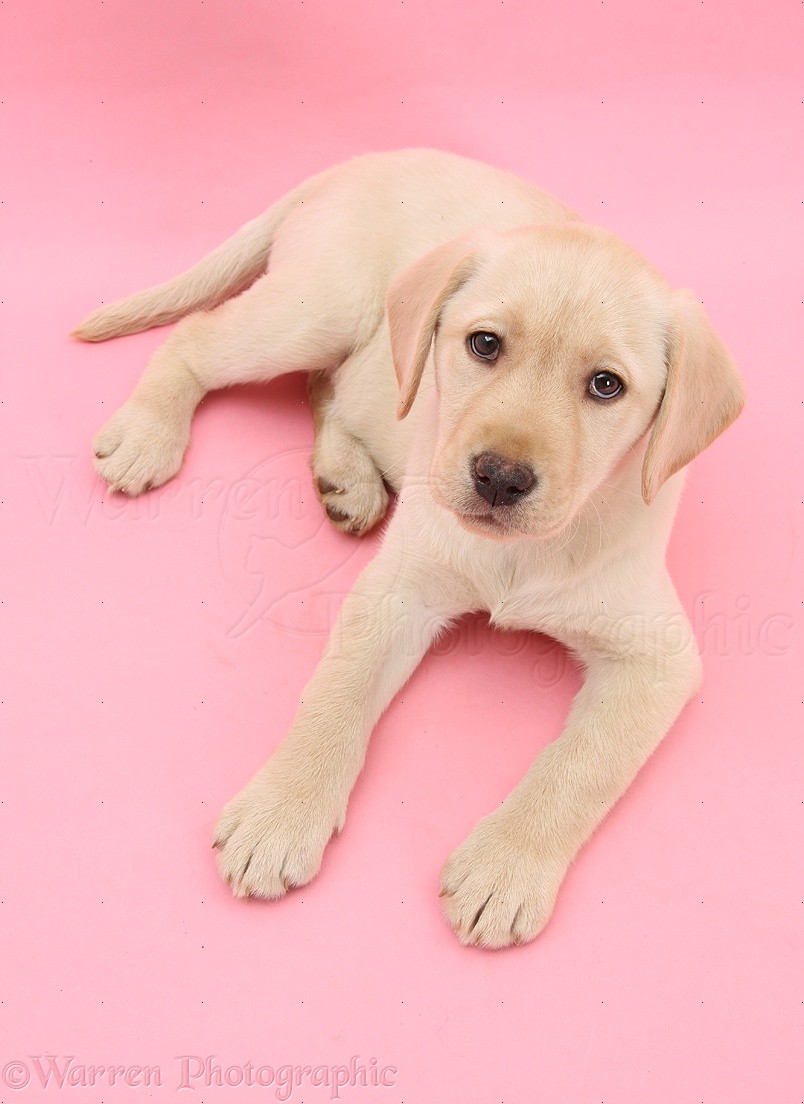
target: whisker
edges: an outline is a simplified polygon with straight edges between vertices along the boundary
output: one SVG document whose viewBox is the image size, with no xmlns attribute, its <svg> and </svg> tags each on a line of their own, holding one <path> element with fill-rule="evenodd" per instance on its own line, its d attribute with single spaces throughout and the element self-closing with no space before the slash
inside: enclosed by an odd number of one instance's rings
<svg viewBox="0 0 804 1104">
<path fill-rule="evenodd" d="M 607 483 L 600 483 L 601 487 L 618 492 L 618 493 L 626 495 L 636 499 L 642 502 L 642 496 L 623 487 Z"/>
</svg>

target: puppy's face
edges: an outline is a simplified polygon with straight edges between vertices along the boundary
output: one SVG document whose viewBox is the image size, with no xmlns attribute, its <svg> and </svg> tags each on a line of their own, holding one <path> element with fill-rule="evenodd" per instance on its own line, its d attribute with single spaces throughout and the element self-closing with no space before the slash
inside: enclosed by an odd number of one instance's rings
<svg viewBox="0 0 804 1104">
<path fill-rule="evenodd" d="M 430 475 L 434 494 L 467 527 L 495 537 L 519 533 L 548 536 L 560 531 L 631 446 L 645 433 L 659 403 L 664 384 L 668 309 L 658 278 L 613 238 L 544 230 L 536 250 L 530 234 L 503 235 L 489 245 L 466 282 L 443 306 L 435 336 L 435 361 L 439 403 L 439 432 Z"/>
<path fill-rule="evenodd" d="M 436 277 L 432 263 L 416 273 L 416 283 L 392 290 L 389 309 L 396 364 L 406 356 L 401 328 L 410 324 L 394 305 L 401 290 L 411 308 L 417 293 L 422 303 L 428 298 L 427 277 L 443 286 L 418 337 L 418 356 L 427 356 L 427 324 L 432 326 L 439 427 L 430 472 L 431 493 L 469 530 L 500 540 L 522 534 L 545 538 L 560 533 L 652 424 L 669 384 L 669 365 L 683 362 L 684 326 L 670 288 L 646 262 L 612 235 L 585 225 L 565 224 L 498 234 L 485 232 L 471 241 L 441 248 L 441 260 L 449 272 Z M 711 425 L 700 429 L 671 427 L 671 440 L 647 475 L 646 500 L 664 479 L 704 446 Z M 701 400 L 723 406 L 711 413 L 716 423 L 735 417 L 742 397 L 733 367 L 725 354 L 726 400 L 719 373 L 701 389 Z M 713 375 L 704 357 L 698 368 L 702 381 Z M 402 369 L 403 413 L 407 380 Z M 420 303 L 418 324 L 426 312 Z M 676 402 L 676 420 L 684 414 Z M 681 389 L 696 385 L 687 378 Z"/>
</svg>

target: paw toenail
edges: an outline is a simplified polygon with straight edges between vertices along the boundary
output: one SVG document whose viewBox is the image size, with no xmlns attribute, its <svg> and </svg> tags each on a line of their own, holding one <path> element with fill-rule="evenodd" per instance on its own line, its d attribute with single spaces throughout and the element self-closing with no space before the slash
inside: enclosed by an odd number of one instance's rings
<svg viewBox="0 0 804 1104">
<path fill-rule="evenodd" d="M 341 522 L 349 520 L 349 515 L 346 513 L 330 505 L 326 505 L 326 513 L 332 521 Z"/>
<path fill-rule="evenodd" d="M 317 481 L 317 487 L 320 494 L 323 495 L 331 493 L 343 493 L 342 489 L 325 478 L 319 478 Z"/>
</svg>

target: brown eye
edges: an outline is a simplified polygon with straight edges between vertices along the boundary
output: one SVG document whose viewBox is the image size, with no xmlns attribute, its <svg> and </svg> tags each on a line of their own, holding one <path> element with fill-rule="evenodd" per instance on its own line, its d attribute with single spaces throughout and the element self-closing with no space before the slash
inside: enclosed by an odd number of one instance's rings
<svg viewBox="0 0 804 1104">
<path fill-rule="evenodd" d="M 591 379 L 588 388 L 589 394 L 596 399 L 611 399 L 623 392 L 624 388 L 623 382 L 618 376 L 611 372 L 605 371 L 596 373 Z"/>
<path fill-rule="evenodd" d="M 484 331 L 479 331 L 470 335 L 469 340 L 469 345 L 472 352 L 479 358 L 489 361 L 493 361 L 497 358 L 500 348 L 500 340 L 495 334 Z"/>
</svg>

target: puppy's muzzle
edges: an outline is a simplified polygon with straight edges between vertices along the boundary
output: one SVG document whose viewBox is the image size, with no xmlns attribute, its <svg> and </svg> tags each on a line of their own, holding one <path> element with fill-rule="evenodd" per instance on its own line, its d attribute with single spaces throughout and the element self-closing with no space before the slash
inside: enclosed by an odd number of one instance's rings
<svg viewBox="0 0 804 1104">
<path fill-rule="evenodd" d="M 516 505 L 537 486 L 537 476 L 529 465 L 512 461 L 495 453 L 487 452 L 474 456 L 470 462 L 471 477 L 476 491 L 491 507 Z"/>
</svg>

